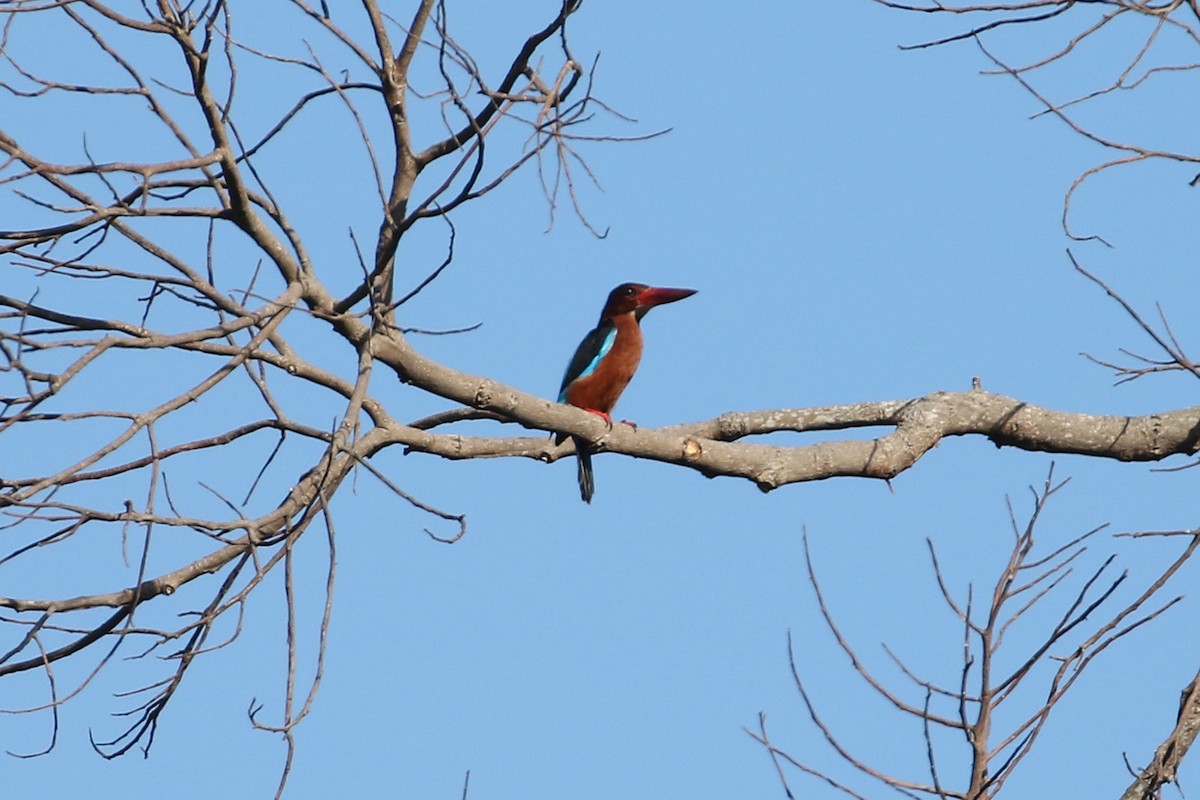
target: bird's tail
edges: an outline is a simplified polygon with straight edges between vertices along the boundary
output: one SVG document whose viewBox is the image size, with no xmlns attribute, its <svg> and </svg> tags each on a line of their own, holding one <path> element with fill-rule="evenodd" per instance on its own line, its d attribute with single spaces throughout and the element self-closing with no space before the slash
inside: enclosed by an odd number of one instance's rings
<svg viewBox="0 0 1200 800">
<path fill-rule="evenodd" d="M 578 437 L 573 437 L 577 451 L 578 467 L 578 483 L 583 501 L 590 504 L 592 498 L 594 494 L 594 478 L 591 457 L 591 452 L 588 442 Z"/>
</svg>

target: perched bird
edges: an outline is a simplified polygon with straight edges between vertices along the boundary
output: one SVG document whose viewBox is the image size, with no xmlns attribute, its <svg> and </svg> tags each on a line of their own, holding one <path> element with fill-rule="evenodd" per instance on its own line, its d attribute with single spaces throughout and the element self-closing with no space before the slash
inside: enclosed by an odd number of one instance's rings
<svg viewBox="0 0 1200 800">
<path fill-rule="evenodd" d="M 643 349 L 640 320 L 654 306 L 677 301 L 695 294 L 693 289 L 658 288 L 636 283 L 624 283 L 612 290 L 607 299 L 596 327 L 583 338 L 567 368 L 562 381 L 558 401 L 575 406 L 600 416 L 612 427 L 611 413 L 618 399 L 638 367 Z M 585 440 L 575 437 L 578 460 L 578 480 L 582 499 L 589 504 L 594 493 L 594 483 L 589 445 Z"/>
</svg>

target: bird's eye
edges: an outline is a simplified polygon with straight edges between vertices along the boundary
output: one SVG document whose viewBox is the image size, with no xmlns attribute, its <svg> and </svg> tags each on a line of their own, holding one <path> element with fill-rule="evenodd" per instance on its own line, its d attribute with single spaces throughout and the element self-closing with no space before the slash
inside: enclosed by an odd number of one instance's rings
<svg viewBox="0 0 1200 800">
<path fill-rule="evenodd" d="M 626 296 L 633 296 L 636 292 L 635 287 L 627 287 L 624 292 Z"/>
</svg>

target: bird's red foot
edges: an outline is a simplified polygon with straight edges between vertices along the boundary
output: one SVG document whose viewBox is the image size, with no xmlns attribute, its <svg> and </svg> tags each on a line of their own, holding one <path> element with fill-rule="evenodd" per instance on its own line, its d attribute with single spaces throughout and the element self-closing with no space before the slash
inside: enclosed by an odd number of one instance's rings
<svg viewBox="0 0 1200 800">
<path fill-rule="evenodd" d="M 610 414 L 595 409 L 587 408 L 583 408 L 583 410 L 598 416 L 605 421 L 605 422 L 610 430 L 612 428 L 613 424 Z"/>
<path fill-rule="evenodd" d="M 636 430 L 638 429 L 638 425 L 634 422 L 627 420 L 622 419 L 621 423 L 626 425 Z"/>
</svg>

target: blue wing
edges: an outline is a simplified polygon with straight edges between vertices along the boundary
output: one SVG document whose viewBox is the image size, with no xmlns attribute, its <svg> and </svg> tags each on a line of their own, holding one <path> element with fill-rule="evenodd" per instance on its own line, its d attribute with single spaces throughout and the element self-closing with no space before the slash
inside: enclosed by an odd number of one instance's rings
<svg viewBox="0 0 1200 800">
<path fill-rule="evenodd" d="M 566 390 L 571 383 L 594 372 L 601 360 L 610 352 L 616 337 L 616 327 L 606 321 L 588 333 L 578 347 L 565 372 L 558 397 L 559 402 L 566 402 Z"/>
</svg>

